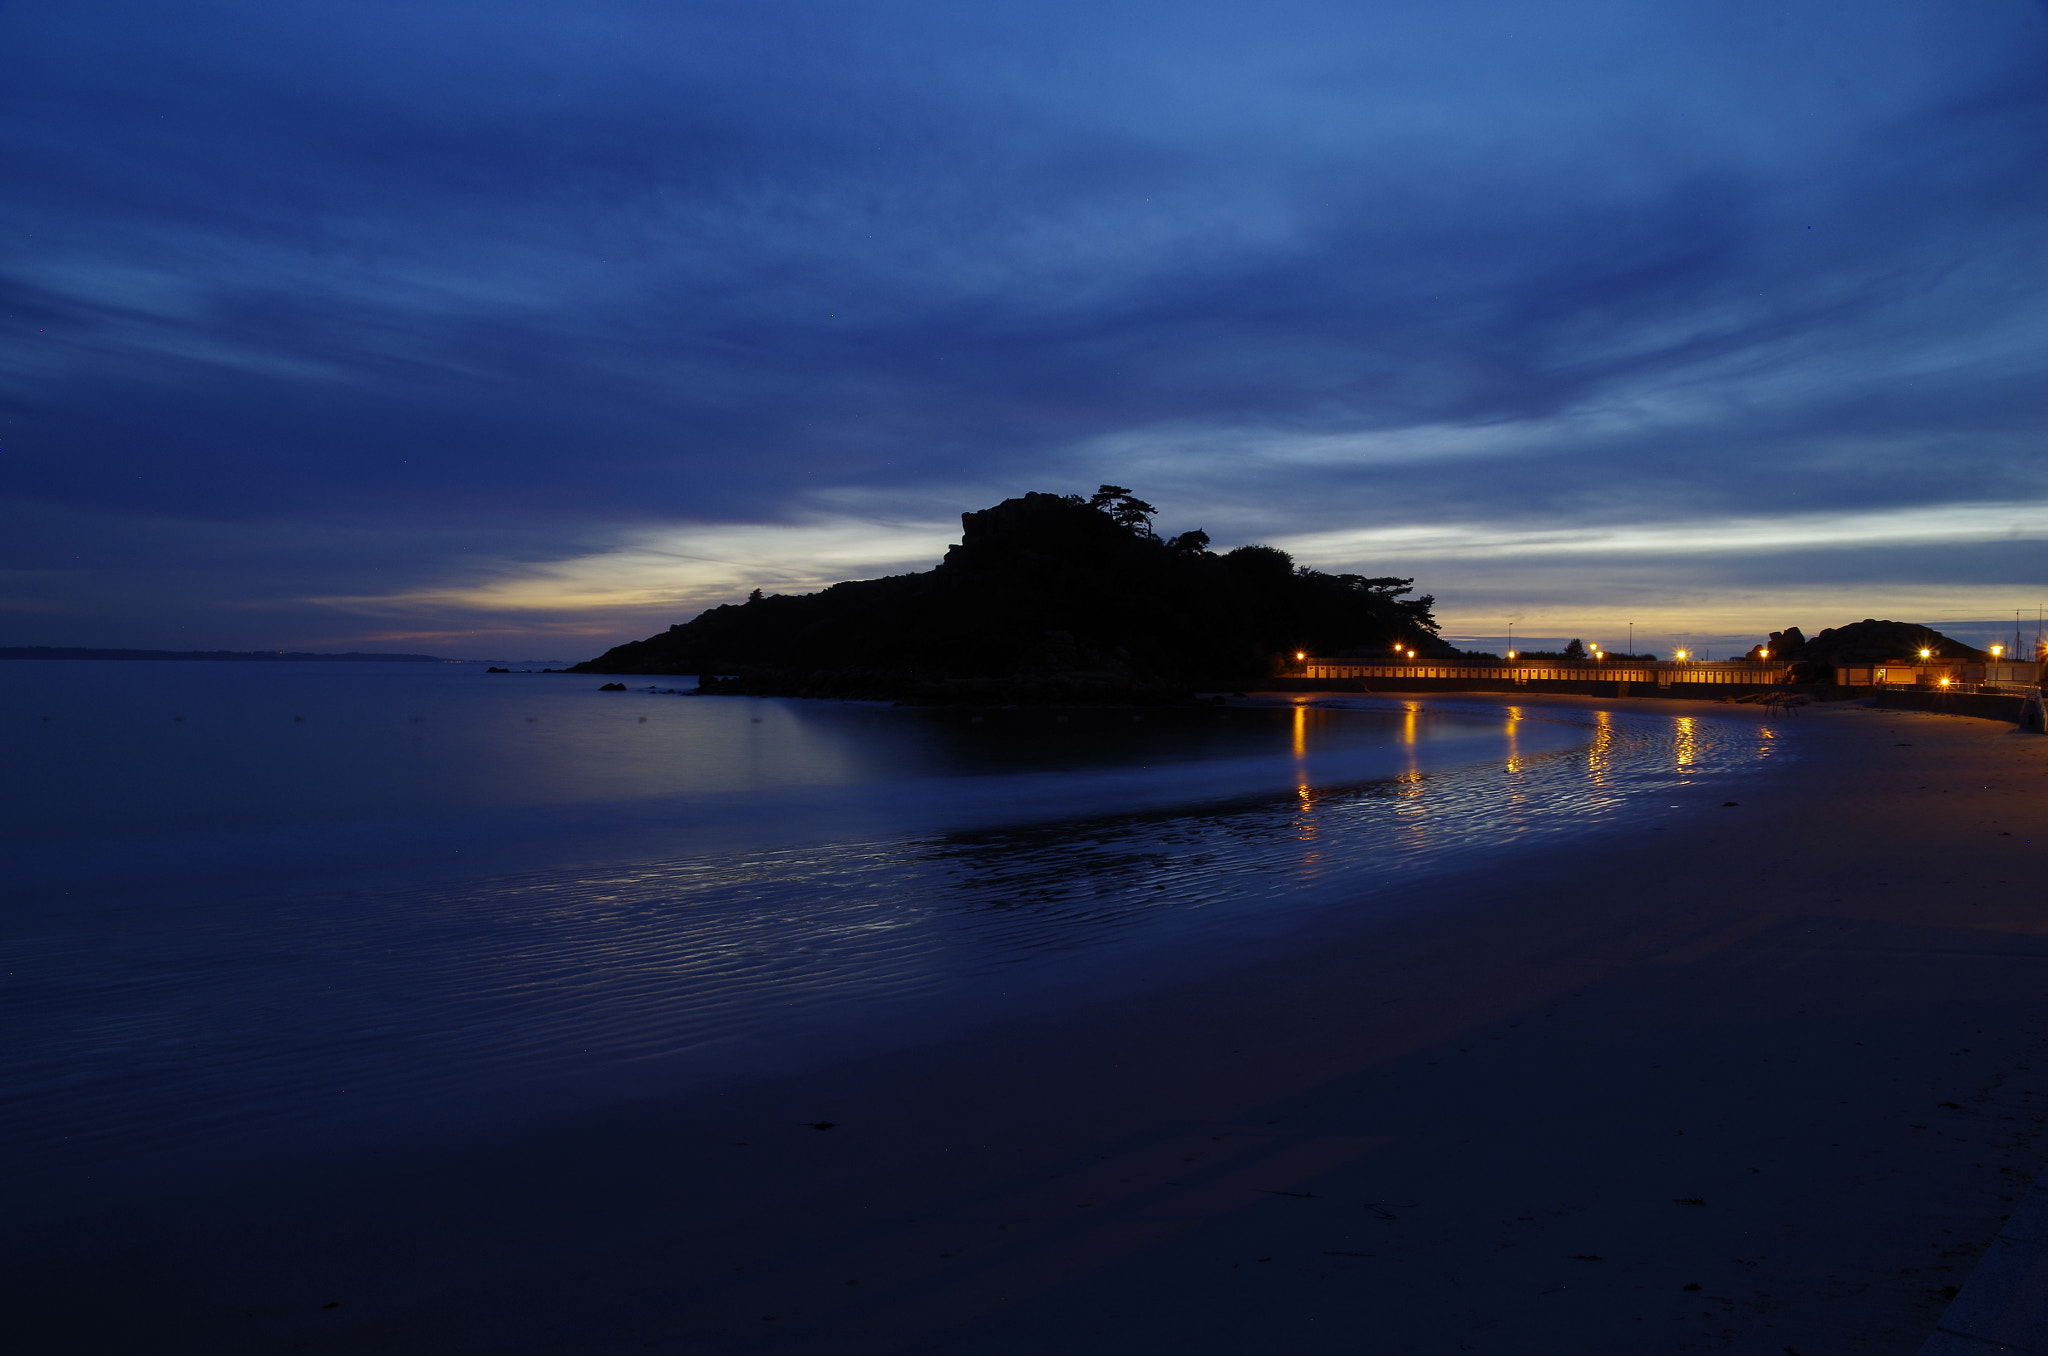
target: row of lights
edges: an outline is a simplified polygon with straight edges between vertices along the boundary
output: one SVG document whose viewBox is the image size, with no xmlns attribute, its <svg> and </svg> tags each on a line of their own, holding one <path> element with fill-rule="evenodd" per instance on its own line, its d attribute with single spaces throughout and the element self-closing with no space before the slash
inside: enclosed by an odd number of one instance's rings
<svg viewBox="0 0 2048 1356">
<path fill-rule="evenodd" d="M 1396 655 L 1402 655 L 1411 660 L 1416 657 L 1416 650 L 1395 643 L 1392 648 Z M 2002 657 L 2005 646 L 1993 645 L 1989 647 L 1989 654 L 1995 659 Z M 1674 651 L 1675 660 L 1682 662 L 1690 658 L 1690 651 L 1683 649 Z M 1768 660 L 1771 652 L 1768 647 L 1758 647 L 1759 660 Z M 1928 648 L 1921 648 L 1918 653 L 1922 661 L 1931 658 L 1934 652 Z M 1592 652 L 1592 657 L 1597 661 L 1604 661 L 1606 653 L 1596 647 Z M 1510 647 L 1506 652 L 1507 659 L 1511 661 L 1519 658 L 1519 651 Z M 1307 657 L 1306 652 L 1297 651 L 1294 656 L 1297 661 L 1304 661 Z"/>
</svg>

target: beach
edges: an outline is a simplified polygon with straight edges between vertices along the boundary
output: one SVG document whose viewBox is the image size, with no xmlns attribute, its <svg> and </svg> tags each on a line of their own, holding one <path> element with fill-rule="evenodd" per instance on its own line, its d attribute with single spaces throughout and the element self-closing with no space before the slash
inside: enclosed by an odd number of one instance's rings
<svg viewBox="0 0 2048 1356">
<path fill-rule="evenodd" d="M 10 1244 L 12 1304 L 37 1351 L 906 1353 L 1169 1352 L 1915 1352 L 2041 1165 L 2042 1072 L 2048 1066 L 2048 915 L 2039 896 L 2048 741 L 1990 721 L 1840 705 L 1789 713 L 1702 707 L 1702 717 L 1778 723 L 1797 751 L 1725 796 L 1710 779 L 1626 822 L 1496 865 L 1483 850 L 1410 883 L 1429 906 L 1364 925 L 1319 913 L 1288 943 L 1136 995 L 1084 976 L 1056 1002 L 992 1027 L 664 1105 L 417 1154 L 383 1154 L 103 1204 Z M 1630 702 L 1550 697 L 1545 704 L 1627 710 Z"/>
</svg>

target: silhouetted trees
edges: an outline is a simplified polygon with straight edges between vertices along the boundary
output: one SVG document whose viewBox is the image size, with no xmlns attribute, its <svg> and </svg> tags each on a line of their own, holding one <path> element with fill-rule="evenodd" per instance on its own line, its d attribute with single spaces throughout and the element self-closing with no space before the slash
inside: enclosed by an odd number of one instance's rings
<svg viewBox="0 0 2048 1356">
<path fill-rule="evenodd" d="M 1156 507 L 1138 498 L 1126 487 L 1103 484 L 1087 502 L 1088 507 L 1105 514 L 1118 524 L 1138 535 L 1152 537 L 1151 516 L 1157 512 Z"/>
</svg>

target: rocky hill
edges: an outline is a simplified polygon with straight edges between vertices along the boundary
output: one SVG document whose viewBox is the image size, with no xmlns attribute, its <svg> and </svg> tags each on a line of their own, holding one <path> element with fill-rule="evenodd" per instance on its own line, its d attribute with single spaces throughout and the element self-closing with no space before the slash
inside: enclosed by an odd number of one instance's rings
<svg viewBox="0 0 2048 1356">
<path fill-rule="evenodd" d="M 1925 626 L 1886 620 L 1866 619 L 1838 628 L 1826 628 L 1810 639 L 1797 627 L 1771 633 L 1767 642 L 1750 650 L 1747 657 L 1759 658 L 1767 648 L 1770 658 L 1794 661 L 1796 679 L 1800 681 L 1830 681 L 1835 665 L 1914 658 L 1925 647 L 1937 658 L 1987 659 L 1986 653 Z"/>
<path fill-rule="evenodd" d="M 1185 700 L 1195 683 L 1266 676 L 1298 649 L 1319 653 L 1382 652 L 1397 639 L 1427 653 L 1455 653 L 1439 639 L 1430 596 L 1411 598 L 1412 579 L 1331 574 L 1296 566 L 1285 552 L 1257 544 L 1218 554 L 1199 530 L 1164 539 L 1151 529 L 1152 508 L 1120 487 L 1106 485 L 1092 497 L 1032 493 L 962 517 L 963 538 L 931 572 L 841 583 L 812 595 L 754 595 L 745 603 L 719 607 L 646 640 L 624 644 L 569 671 L 585 673 L 709 675 L 703 691 L 949 702 L 1164 702 Z"/>
</svg>

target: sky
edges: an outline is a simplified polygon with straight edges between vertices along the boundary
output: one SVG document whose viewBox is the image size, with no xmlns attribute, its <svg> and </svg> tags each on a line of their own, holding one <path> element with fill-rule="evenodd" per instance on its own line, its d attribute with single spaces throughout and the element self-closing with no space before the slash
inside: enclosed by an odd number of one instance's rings
<svg viewBox="0 0 2048 1356">
<path fill-rule="evenodd" d="M 2048 6 L 2040 0 L 1261 0 L 1257 3 L 841 0 L 0 1 L 0 644 L 401 650 L 461 656 L 581 659 L 739 597 L 932 567 L 959 535 L 959 515 L 1019 493 L 1127 485 L 1160 508 L 1159 528 L 1284 547 L 1306 566 L 1416 577 L 1452 638 L 1485 647 L 1555 638 L 1697 651 L 1883 616 L 1985 640 L 2048 597 Z"/>
</svg>

